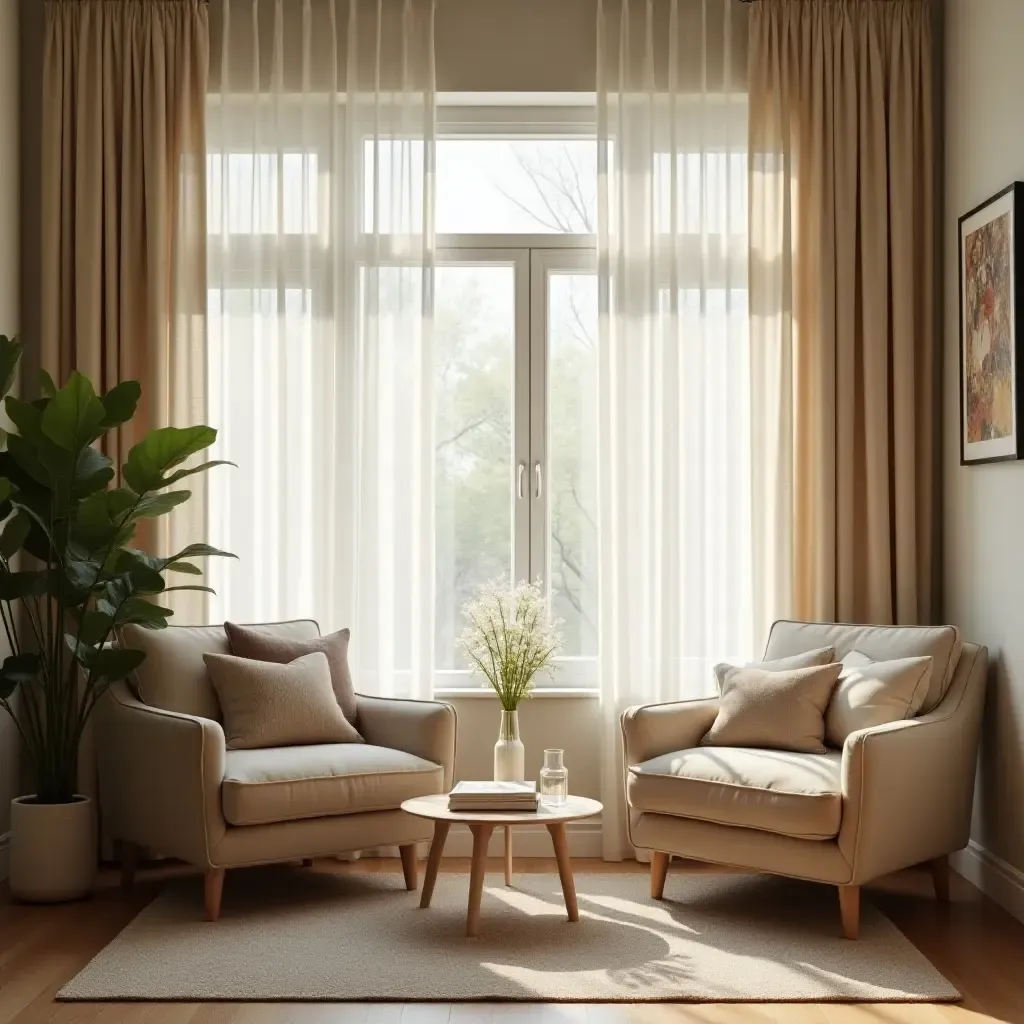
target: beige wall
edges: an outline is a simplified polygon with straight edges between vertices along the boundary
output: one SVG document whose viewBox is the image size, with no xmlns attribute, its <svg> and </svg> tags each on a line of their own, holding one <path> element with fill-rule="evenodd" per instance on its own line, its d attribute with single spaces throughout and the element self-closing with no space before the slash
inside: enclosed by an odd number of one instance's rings
<svg viewBox="0 0 1024 1024">
<path fill-rule="evenodd" d="M 945 618 L 960 625 L 969 639 L 989 646 L 993 658 L 972 841 L 1016 870 L 1024 872 L 1024 463 L 1007 463 L 975 467 L 959 466 L 959 408 L 958 217 L 1016 179 L 1024 179 L 1024 68 L 1019 47 L 1024 35 L 1024 3 L 1019 0 L 945 0 L 945 213 L 941 227 L 945 241 Z M 1000 877 L 1024 882 L 979 850 L 961 863 L 980 881 Z"/>
<path fill-rule="evenodd" d="M 575 794 L 600 799 L 600 738 L 602 731 L 599 700 L 594 696 L 542 696 L 532 697 L 519 707 L 520 729 L 526 752 L 525 770 L 527 779 L 537 779 L 546 747 L 564 749 L 570 789 Z M 455 706 L 458 716 L 456 779 L 487 779 L 493 777 L 493 748 L 499 724 L 500 708 L 496 698 L 490 695 L 458 698 L 444 697 Z M 592 820 L 569 824 L 570 848 L 574 856 L 601 857 L 599 821 Z M 515 829 L 514 851 L 517 856 L 551 856 L 550 839 L 543 827 Z M 471 851 L 471 840 L 468 830 L 454 830 L 445 847 L 446 856 L 468 856 Z M 491 841 L 491 854 L 498 855 L 503 837 L 496 834 Z"/>
<path fill-rule="evenodd" d="M 18 75 L 18 0 L 0 0 L 0 334 L 13 335 L 20 332 L 19 309 L 20 304 L 19 253 L 20 237 Z M 18 762 L 17 739 L 13 724 L 5 713 L 0 710 L 0 838 L 0 877 L 6 877 L 6 836 L 9 826 L 9 802 L 16 793 L 17 766 Z M 9 652 L 5 642 L 0 644 L 0 658 L 6 657 Z"/>
<path fill-rule="evenodd" d="M 597 740 L 601 733 L 599 701 L 595 698 L 538 696 L 530 699 L 521 706 L 519 714 L 521 735 L 526 751 L 526 778 L 537 779 L 545 748 L 560 748 L 565 750 L 565 764 L 569 771 L 570 787 L 573 793 L 598 799 L 600 795 L 600 760 Z M 485 779 L 493 777 L 493 745 L 497 737 L 500 710 L 496 697 L 443 698 L 455 705 L 458 716 L 458 740 L 456 779 Z"/>
</svg>

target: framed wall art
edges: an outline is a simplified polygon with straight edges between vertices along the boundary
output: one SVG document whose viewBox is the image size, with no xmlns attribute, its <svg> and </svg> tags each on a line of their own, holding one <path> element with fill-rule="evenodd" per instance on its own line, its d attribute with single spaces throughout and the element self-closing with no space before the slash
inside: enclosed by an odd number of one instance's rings
<svg viewBox="0 0 1024 1024">
<path fill-rule="evenodd" d="M 960 369 L 961 465 L 1020 459 L 1024 456 L 1024 357 L 1021 350 L 1022 330 L 1022 273 L 1024 269 L 1024 182 L 1015 182 L 959 219 Z"/>
</svg>

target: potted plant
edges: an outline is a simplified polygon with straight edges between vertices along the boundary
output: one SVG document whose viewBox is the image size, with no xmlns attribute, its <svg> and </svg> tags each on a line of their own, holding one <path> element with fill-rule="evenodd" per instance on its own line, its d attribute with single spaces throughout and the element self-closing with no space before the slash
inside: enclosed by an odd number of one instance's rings
<svg viewBox="0 0 1024 1024">
<path fill-rule="evenodd" d="M 466 604 L 463 611 L 467 623 L 459 642 L 471 665 L 484 676 L 498 696 L 501 707 L 499 734 L 494 750 L 494 780 L 499 781 L 521 781 L 525 779 L 524 748 L 519 732 L 518 705 L 531 694 L 538 672 L 553 669 L 552 663 L 561 644 L 560 622 L 551 618 L 547 601 L 540 582 L 521 582 L 512 588 L 503 577 L 481 586 L 475 599 Z"/>
<path fill-rule="evenodd" d="M 94 443 L 134 417 L 141 390 L 137 381 L 122 382 L 98 397 L 87 378 L 75 372 L 59 390 L 44 372 L 41 399 L 28 402 L 8 395 L 17 372 L 22 345 L 0 335 L 0 396 L 15 430 L 0 439 L 0 540 L 0 616 L 10 652 L 0 667 L 0 704 L 15 720 L 32 772 L 36 792 L 12 801 L 9 884 L 15 897 L 46 902 L 76 898 L 91 890 L 97 861 L 95 811 L 91 800 L 77 791 L 79 743 L 92 710 L 110 684 L 130 674 L 145 658 L 142 652 L 113 645 L 118 628 L 132 622 L 151 629 L 163 628 L 172 612 L 153 600 L 175 589 L 210 590 L 193 584 L 166 586 L 165 571 L 201 575 L 192 558 L 224 553 L 203 544 L 193 544 L 167 558 L 157 557 L 130 546 L 139 520 L 162 516 L 191 497 L 187 489 L 168 489 L 189 475 L 209 469 L 215 462 L 179 469 L 188 458 L 213 444 L 217 432 L 206 426 L 154 429 L 130 450 L 115 486 L 115 465 Z"/>
</svg>

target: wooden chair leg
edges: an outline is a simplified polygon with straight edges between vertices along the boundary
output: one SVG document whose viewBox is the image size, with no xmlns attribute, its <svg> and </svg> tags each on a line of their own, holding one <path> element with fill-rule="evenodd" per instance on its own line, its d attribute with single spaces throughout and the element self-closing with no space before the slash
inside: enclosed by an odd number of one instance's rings
<svg viewBox="0 0 1024 1024">
<path fill-rule="evenodd" d="M 416 844 L 407 844 L 399 847 L 399 851 L 401 859 L 404 877 L 407 890 L 412 891 L 416 890 L 417 886 L 417 853 Z"/>
<path fill-rule="evenodd" d="M 838 889 L 843 932 L 846 939 L 855 940 L 859 938 L 860 915 L 860 886 L 848 885 L 840 885 Z"/>
<path fill-rule="evenodd" d="M 666 880 L 670 857 L 668 853 L 656 851 L 652 853 L 650 880 L 650 891 L 652 899 L 662 900 Z"/>
<path fill-rule="evenodd" d="M 211 868 L 206 871 L 204 882 L 204 900 L 206 921 L 215 922 L 219 919 L 225 874 L 225 868 Z"/>
<path fill-rule="evenodd" d="M 120 863 L 120 880 L 122 888 L 132 888 L 140 857 L 140 848 L 133 842 L 123 840 L 118 842 L 118 855 Z"/>
<path fill-rule="evenodd" d="M 936 898 L 940 903 L 950 903 L 950 870 L 948 856 L 942 856 L 929 861 L 929 867 L 931 872 Z"/>
</svg>

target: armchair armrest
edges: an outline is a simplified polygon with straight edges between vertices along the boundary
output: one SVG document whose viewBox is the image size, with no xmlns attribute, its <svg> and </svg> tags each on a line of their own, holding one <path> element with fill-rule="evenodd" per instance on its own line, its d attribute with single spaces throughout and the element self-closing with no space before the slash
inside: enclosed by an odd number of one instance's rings
<svg viewBox="0 0 1024 1024">
<path fill-rule="evenodd" d="M 444 766 L 444 792 L 450 790 L 453 780 L 456 750 L 456 711 L 450 704 L 434 701 L 387 698 L 357 694 L 358 717 L 357 724 L 360 732 L 368 743 L 403 751 Z"/>
<path fill-rule="evenodd" d="M 98 761 L 100 794 L 105 824 L 115 839 L 127 840 L 203 867 L 215 866 L 209 857 L 227 830 L 221 807 L 221 790 L 225 767 L 225 738 L 219 722 L 151 707 L 134 698 L 123 681 L 111 686 L 98 708 Z"/>
<path fill-rule="evenodd" d="M 946 696 L 933 711 L 921 717 L 854 732 L 844 744 L 841 774 L 843 809 L 838 843 L 844 859 L 851 865 L 853 885 L 869 881 L 875 877 L 961 849 L 968 842 L 988 651 L 972 645 L 965 651 Z"/>
<path fill-rule="evenodd" d="M 626 767 L 648 760 L 659 755 L 697 746 L 716 718 L 719 706 L 719 697 L 631 707 L 624 711 L 620 719 L 623 738 Z"/>
</svg>

